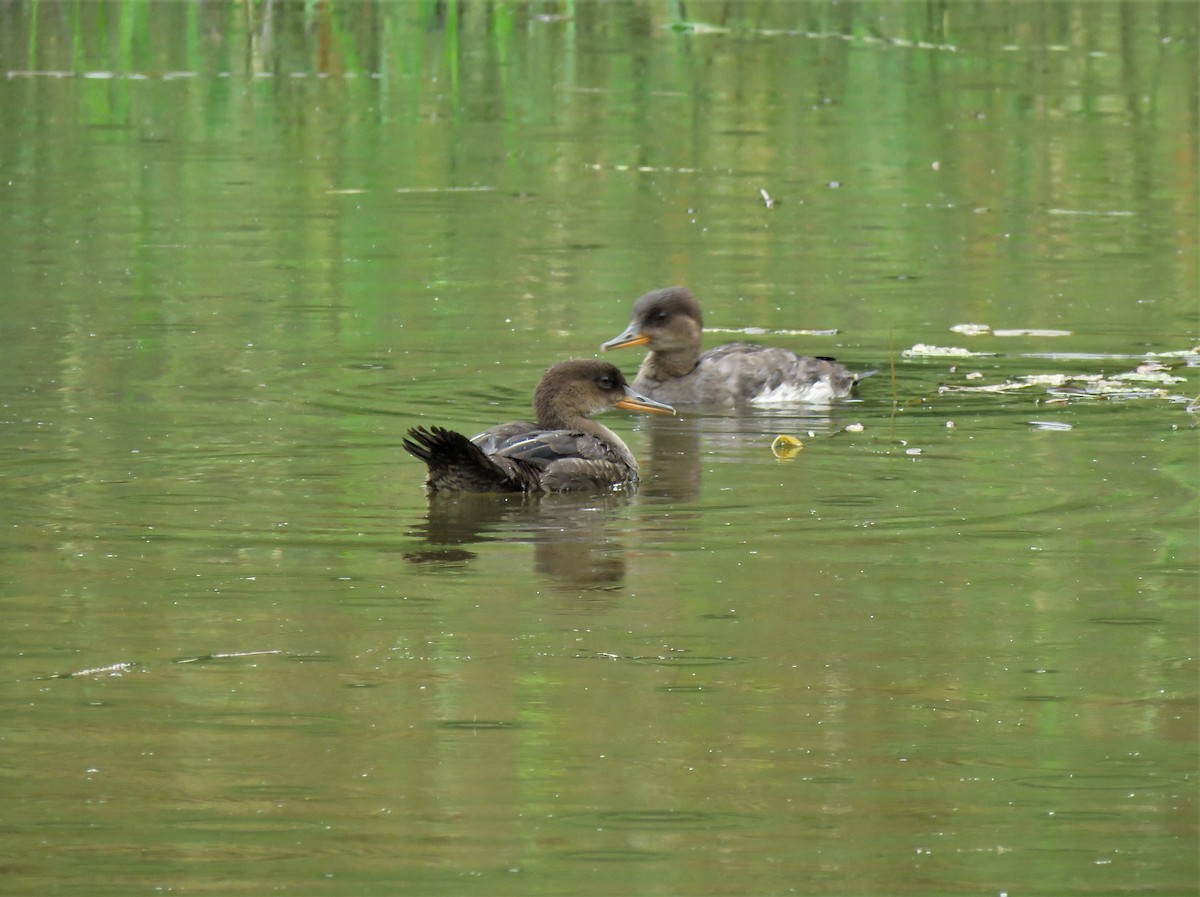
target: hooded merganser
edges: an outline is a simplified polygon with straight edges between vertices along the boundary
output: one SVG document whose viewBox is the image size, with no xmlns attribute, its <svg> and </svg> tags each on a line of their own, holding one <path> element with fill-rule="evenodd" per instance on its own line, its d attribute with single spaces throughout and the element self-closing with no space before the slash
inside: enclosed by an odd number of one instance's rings
<svg viewBox="0 0 1200 897">
<path fill-rule="evenodd" d="M 625 443 L 611 430 L 588 417 L 614 407 L 647 412 L 674 414 L 674 409 L 631 390 L 619 369 L 609 363 L 591 359 L 573 359 L 550 366 L 536 388 L 533 405 L 537 423 L 518 421 L 494 426 L 471 438 L 441 427 L 411 428 L 403 447 L 428 465 L 426 485 L 429 492 L 514 492 L 543 493 L 590 489 L 611 489 L 637 483 L 639 465 Z"/>
<path fill-rule="evenodd" d="M 789 350 L 742 342 L 726 343 L 701 354 L 702 318 L 699 303 L 687 289 L 677 286 L 651 291 L 635 301 L 632 319 L 625 331 L 600 346 L 606 350 L 645 345 L 650 349 L 633 384 L 637 390 L 656 399 L 674 404 L 707 403 L 728 405 L 746 402 L 768 404 L 791 402 L 821 404 L 849 395 L 862 375 L 854 374 L 832 358 L 799 356 Z"/>
</svg>

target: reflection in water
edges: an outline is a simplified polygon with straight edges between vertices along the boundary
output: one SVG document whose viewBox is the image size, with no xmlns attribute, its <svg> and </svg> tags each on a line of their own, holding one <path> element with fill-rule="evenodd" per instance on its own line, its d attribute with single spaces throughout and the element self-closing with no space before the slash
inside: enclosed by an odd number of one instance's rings
<svg viewBox="0 0 1200 897">
<path fill-rule="evenodd" d="M 649 439 L 639 489 L 595 494 L 506 495 L 498 494 L 436 493 L 430 496 L 427 517 L 409 530 L 424 546 L 404 553 L 408 562 L 435 570 L 457 569 L 479 556 L 469 546 L 490 541 L 533 544 L 535 571 L 558 583 L 587 591 L 617 588 L 624 582 L 626 567 L 625 550 L 614 524 L 615 511 L 628 507 L 638 494 L 650 499 L 686 505 L 701 496 L 703 462 L 745 459 L 748 443 L 761 443 L 765 458 L 777 433 L 827 434 L 836 429 L 824 409 L 804 408 L 804 413 L 733 415 L 727 413 L 688 415 L 678 418 L 648 418 L 645 423 Z"/>
<path fill-rule="evenodd" d="M 682 417 L 646 420 L 650 446 L 642 463 L 644 477 L 639 491 L 649 498 L 689 502 L 699 497 L 701 480 L 700 431 L 698 425 L 701 421 L 689 414 Z M 663 422 L 668 426 L 657 426 Z"/>
<path fill-rule="evenodd" d="M 832 435 L 841 429 L 831 417 L 836 408 L 821 406 L 803 406 L 779 410 L 753 409 L 741 413 L 681 411 L 675 418 L 647 418 L 642 424 L 649 436 L 649 446 L 644 458 L 640 493 L 649 498 L 681 502 L 695 501 L 701 496 L 703 462 L 708 461 L 742 461 L 759 450 L 763 458 L 772 457 L 771 444 L 780 435 L 790 435 L 804 440 Z"/>
<path fill-rule="evenodd" d="M 163 886 L 268 892 L 479 894 L 630 893 L 1194 893 L 1196 809 L 1195 424 L 1183 403 L 938 391 L 1054 372 L 1111 374 L 1118 354 L 1176 351 L 1195 329 L 1198 16 L 1195 3 L 275 3 L 94 1 L 0 6 L 0 239 L 6 250 L 0 381 L 5 750 L 5 894 L 95 894 L 97 869 L 132 893 Z M 613 422 L 644 463 L 636 496 L 427 502 L 396 442 L 401 423 L 427 413 L 457 424 L 524 416 L 531 377 L 613 334 L 640 288 L 681 279 L 703 286 L 713 322 L 763 328 L 829 326 L 845 336 L 802 348 L 895 363 L 821 420 L 810 408 Z M 900 357 L 917 342 L 1003 353 L 957 360 Z M 780 433 L 806 443 L 791 462 L 769 453 Z M 1074 336 L 997 336 L 999 328 L 1073 332 Z M 861 415 L 866 434 L 824 442 Z"/>
<path fill-rule="evenodd" d="M 596 590 L 616 588 L 623 584 L 626 568 L 624 548 L 613 525 L 614 513 L 630 504 L 632 495 L 626 490 L 590 495 L 566 494 L 544 495 L 438 494 L 431 495 L 427 517 L 408 531 L 426 546 L 404 554 L 407 561 L 433 569 L 457 568 L 478 556 L 466 546 L 492 541 L 533 544 L 535 570 L 554 581 L 573 588 Z"/>
</svg>

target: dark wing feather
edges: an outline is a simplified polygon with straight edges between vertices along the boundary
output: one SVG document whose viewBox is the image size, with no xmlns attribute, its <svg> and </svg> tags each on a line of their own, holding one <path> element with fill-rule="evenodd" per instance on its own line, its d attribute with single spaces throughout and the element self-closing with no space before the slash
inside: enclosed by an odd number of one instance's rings
<svg viewBox="0 0 1200 897">
<path fill-rule="evenodd" d="M 612 445 L 594 435 L 575 430 L 549 430 L 516 435 L 493 456 L 496 460 L 507 459 L 537 467 L 541 491 L 552 492 L 585 489 L 609 488 L 637 482 L 637 472 Z"/>
<path fill-rule="evenodd" d="M 492 455 L 503 450 L 506 445 L 532 434 L 537 433 L 539 429 L 536 424 L 526 421 L 516 421 L 507 423 L 496 425 L 472 437 L 470 441 L 477 445 L 487 455 Z"/>
<path fill-rule="evenodd" d="M 536 491 L 540 488 L 537 468 L 519 459 L 494 459 L 464 435 L 435 425 L 427 429 L 422 427 L 410 429 L 402 444 L 406 450 L 425 463 L 428 469 L 426 484 L 432 491 L 481 492 L 513 492 Z"/>
<path fill-rule="evenodd" d="M 534 463 L 548 463 L 567 458 L 578 458 L 588 460 L 617 460 L 618 457 L 609 443 L 594 435 L 576 430 L 559 429 L 530 432 L 514 437 L 498 448 L 497 453 L 505 457 L 518 458 Z"/>
<path fill-rule="evenodd" d="M 404 448 L 427 465 L 429 471 L 426 482 L 430 491 L 479 492 L 551 492 L 603 489 L 637 482 L 637 469 L 612 445 L 595 435 L 576 430 L 541 430 L 529 422 L 514 422 L 491 428 L 470 439 L 457 432 L 439 427 L 410 429 Z"/>
<path fill-rule="evenodd" d="M 573 490 L 592 490 L 621 488 L 638 482 L 637 472 L 626 464 L 605 460 L 591 460 L 575 457 L 556 460 L 547 466 L 541 474 L 541 488 L 547 492 L 559 492 Z"/>
</svg>

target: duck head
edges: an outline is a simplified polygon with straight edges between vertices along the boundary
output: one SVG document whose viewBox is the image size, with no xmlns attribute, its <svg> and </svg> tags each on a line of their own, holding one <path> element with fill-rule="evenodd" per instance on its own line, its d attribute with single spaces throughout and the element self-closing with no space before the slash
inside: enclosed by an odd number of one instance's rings
<svg viewBox="0 0 1200 897">
<path fill-rule="evenodd" d="M 649 292 L 635 301 L 630 325 L 621 334 L 602 344 L 601 349 L 610 350 L 645 345 L 652 351 L 668 352 L 699 348 L 703 329 L 702 316 L 699 303 L 686 288 L 675 286 Z"/>
<path fill-rule="evenodd" d="M 596 359 L 572 359 L 554 364 L 544 373 L 535 392 L 533 407 L 539 425 L 553 429 L 567 429 L 581 426 L 580 422 L 596 414 L 615 408 L 651 413 L 676 414 L 671 406 L 653 400 L 634 391 L 616 366 Z"/>
</svg>

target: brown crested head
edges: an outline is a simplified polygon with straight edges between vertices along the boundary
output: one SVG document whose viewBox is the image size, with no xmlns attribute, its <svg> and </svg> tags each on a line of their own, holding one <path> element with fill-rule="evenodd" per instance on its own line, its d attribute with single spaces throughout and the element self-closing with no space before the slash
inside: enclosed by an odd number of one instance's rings
<svg viewBox="0 0 1200 897">
<path fill-rule="evenodd" d="M 570 359 L 553 365 L 545 371 L 535 391 L 533 406 L 539 426 L 554 429 L 565 429 L 579 426 L 579 421 L 615 407 L 648 412 L 674 414 L 674 409 L 639 394 L 630 388 L 623 374 L 616 366 L 597 359 Z"/>
<path fill-rule="evenodd" d="M 675 286 L 649 292 L 637 299 L 634 304 L 631 322 L 623 333 L 603 344 L 602 349 L 612 349 L 646 344 L 651 351 L 668 351 L 699 348 L 703 327 L 702 315 L 698 301 L 686 288 Z"/>
<path fill-rule="evenodd" d="M 702 315 L 699 303 L 687 288 L 679 286 L 672 286 L 647 293 L 636 300 L 633 307 L 633 318 L 647 324 L 657 324 L 679 318 L 687 318 L 699 328 L 703 327 Z"/>
</svg>

